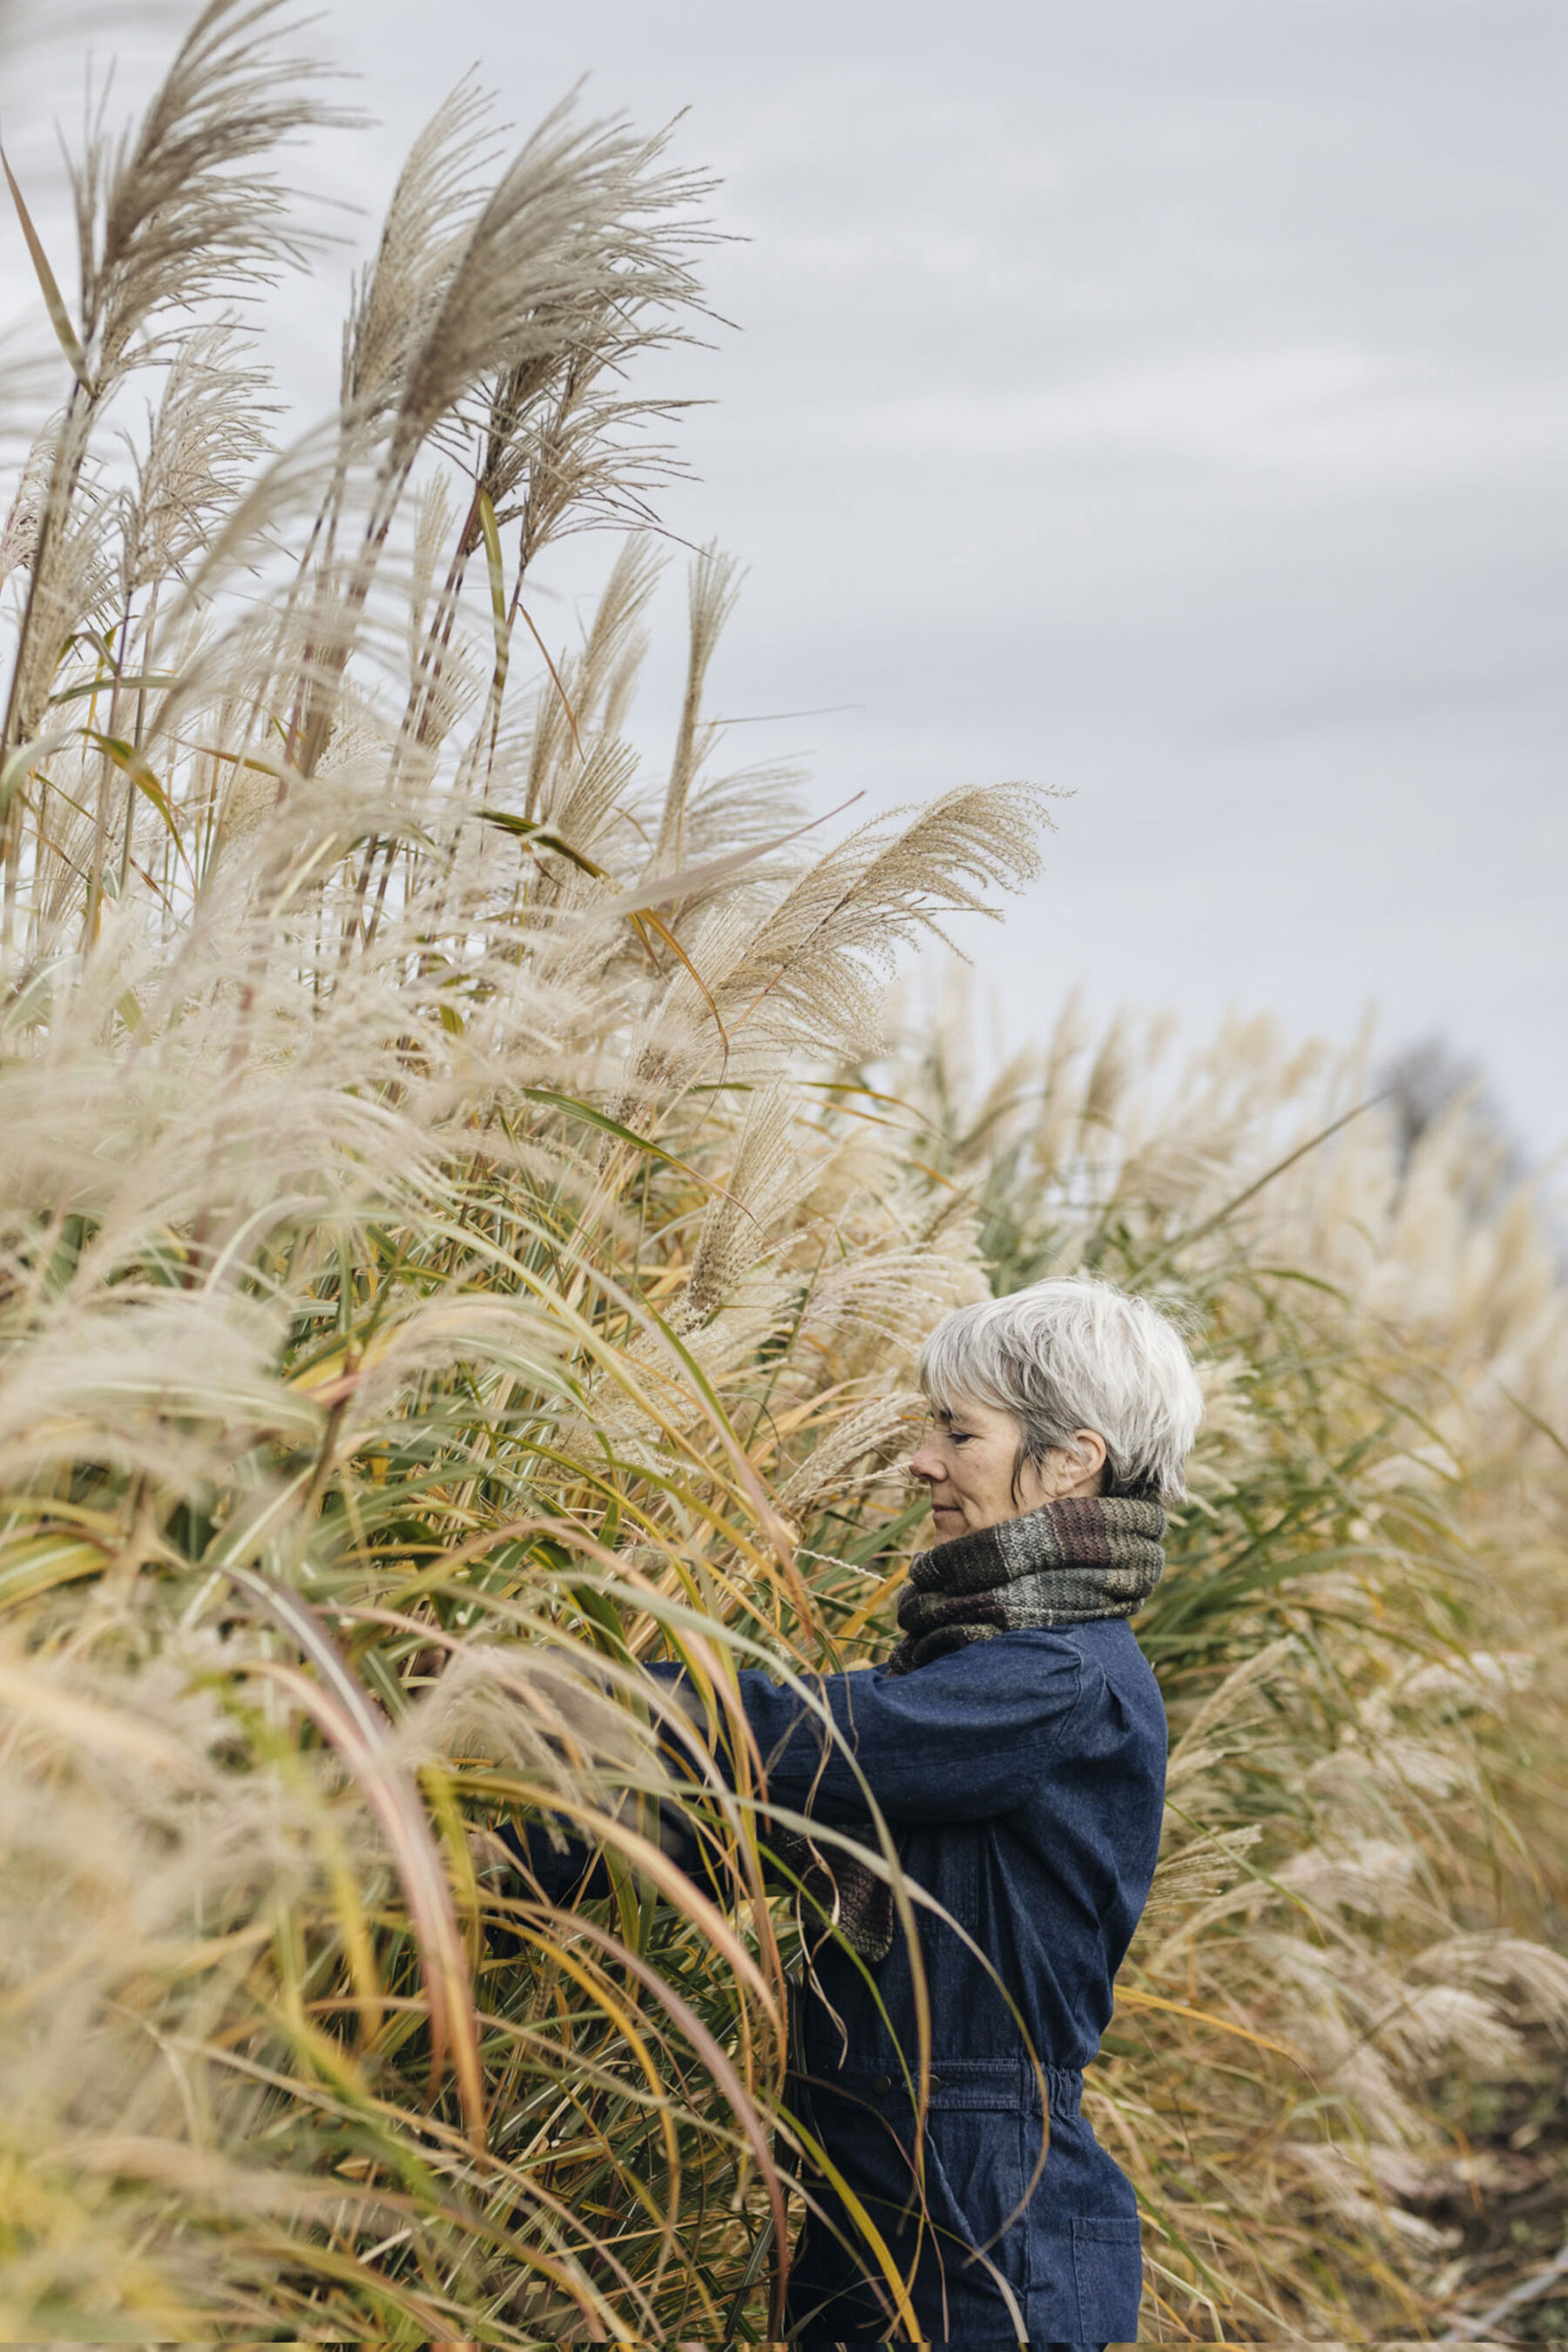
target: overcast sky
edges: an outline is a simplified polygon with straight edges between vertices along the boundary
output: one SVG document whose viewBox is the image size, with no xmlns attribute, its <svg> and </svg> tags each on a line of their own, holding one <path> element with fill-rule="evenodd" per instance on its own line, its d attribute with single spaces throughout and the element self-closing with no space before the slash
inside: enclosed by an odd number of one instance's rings
<svg viewBox="0 0 1568 2352">
<path fill-rule="evenodd" d="M 1509 1115 L 1537 1153 L 1568 1142 L 1564 553 L 1568 500 L 1568 11 L 1556 0 L 1033 0 L 1019 5 L 577 0 L 565 9 L 464 0 L 331 0 L 316 38 L 358 72 L 384 128 L 359 142 L 337 184 L 378 203 L 408 134 L 471 60 L 524 129 L 584 72 L 588 109 L 653 123 L 687 106 L 677 152 L 723 174 L 718 218 L 744 237 L 714 259 L 713 299 L 740 328 L 683 370 L 685 388 L 714 402 L 683 428 L 696 478 L 667 501 L 669 523 L 692 541 L 717 536 L 750 567 L 744 601 L 714 673 L 714 707 L 743 715 L 851 703 L 835 715 L 746 730 L 744 751 L 807 758 L 824 808 L 862 790 L 876 805 L 970 781 L 1022 777 L 1070 789 L 1040 884 L 974 949 L 1015 1037 L 1045 1022 L 1075 981 L 1099 1008 L 1172 1009 L 1198 1034 L 1229 1006 L 1343 1036 L 1371 1003 L 1391 1044 L 1436 1031 L 1485 1063 Z M 335 313 L 293 310 L 326 394 L 336 373 Z"/>
</svg>

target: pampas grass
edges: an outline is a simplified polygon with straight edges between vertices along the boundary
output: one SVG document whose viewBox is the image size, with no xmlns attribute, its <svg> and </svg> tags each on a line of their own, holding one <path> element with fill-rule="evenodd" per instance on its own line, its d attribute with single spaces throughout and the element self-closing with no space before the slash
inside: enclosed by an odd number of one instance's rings
<svg viewBox="0 0 1568 2352">
<path fill-rule="evenodd" d="M 0 1081 L 0 1814 L 5 1842 L 0 2327 L 19 2340 L 456 2341 L 756 2340 L 766 2333 L 798 2141 L 781 2103 L 793 1923 L 762 1880 L 760 1792 L 728 1789 L 640 1662 L 676 1654 L 721 1714 L 737 1654 L 797 1673 L 878 1653 L 908 1535 L 912 1352 L 947 1306 L 1058 1265 L 1092 1265 L 1177 1303 L 1197 1335 L 1212 1402 L 1192 1506 L 1147 1629 L 1177 1735 L 1164 1865 L 1092 2096 L 1151 2217 L 1151 2333 L 1167 2341 L 1434 2333 L 1457 2287 L 1420 2200 L 1451 2154 L 1437 2107 L 1510 2064 L 1520 2032 L 1568 2018 L 1568 1982 L 1538 1932 L 1557 1874 L 1543 1845 L 1565 1363 L 1562 1285 L 1530 1199 L 1467 1183 L 1479 1140 L 1458 1114 L 1402 1152 L 1354 1064 L 1236 1029 L 1173 1076 L 1126 1029 L 1092 1041 L 1074 1017 L 977 1098 L 963 1013 L 941 1007 L 906 1051 L 885 1012 L 893 961 L 1037 872 L 1045 803 L 1020 786 L 967 787 L 816 846 L 785 776 L 727 774 L 704 691 L 737 577 L 716 551 L 692 568 L 685 700 L 667 772 L 651 779 L 626 735 L 658 562 L 654 539 L 625 539 L 582 646 L 543 649 L 528 601 L 538 553 L 573 529 L 648 520 L 676 412 L 643 391 L 645 358 L 697 332 L 707 190 L 642 136 L 557 113 L 509 161 L 466 84 L 417 142 L 352 306 L 337 406 L 286 446 L 237 297 L 310 256 L 268 157 L 322 112 L 318 77 L 284 58 L 276 12 L 218 3 L 202 15 L 142 121 L 78 167 L 82 294 L 57 310 L 62 376 L 10 509 Z M 606 1854 L 610 1894 L 567 1915 L 498 1868 L 494 1828 L 521 1807 L 574 1825 Z"/>
<path fill-rule="evenodd" d="M 1514 1190 L 1480 1213 L 1473 1175 L 1496 1141 L 1461 1099 L 1411 1148 L 1356 1055 L 1292 1047 L 1266 1024 L 1237 1024 L 1183 1066 L 1155 1024 L 1091 1034 L 1069 1005 L 1051 1040 L 976 1099 L 963 1082 L 965 1024 L 951 1011 L 908 1067 L 881 1080 L 909 1103 L 914 1150 L 980 1205 L 982 1244 L 997 1286 L 1080 1265 L 1153 1290 L 1202 1337 L 1208 1412 L 1166 1580 L 1139 1621 L 1173 1717 L 1168 1819 L 1153 1900 L 1120 1984 L 1118 2016 L 1091 2098 L 1098 2126 L 1134 2177 L 1151 2224 L 1149 2333 L 1270 2340 L 1432 2329 L 1465 2275 L 1452 2239 L 1426 2217 L 1464 2171 L 1466 2092 L 1518 2072 L 1531 2027 L 1561 2041 L 1568 2028 L 1568 1971 L 1550 1937 L 1563 1899 L 1562 1838 L 1541 1810 L 1561 1802 L 1556 1693 L 1568 1318 L 1551 1234 L 1529 1194 Z"/>
</svg>

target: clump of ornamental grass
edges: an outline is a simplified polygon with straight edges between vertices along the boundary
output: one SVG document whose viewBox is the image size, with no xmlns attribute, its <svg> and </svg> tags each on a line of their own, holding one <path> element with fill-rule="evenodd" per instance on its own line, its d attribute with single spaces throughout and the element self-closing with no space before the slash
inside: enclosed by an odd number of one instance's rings
<svg viewBox="0 0 1568 2352">
<path fill-rule="evenodd" d="M 1430 2332 L 1450 2288 L 1418 2192 L 1436 2166 L 1436 2078 L 1507 2065 L 1511 2035 L 1568 1998 L 1534 1931 L 1537 1784 L 1504 1763 L 1546 1614 L 1523 1564 L 1547 1553 L 1563 1377 L 1562 1291 L 1528 1202 L 1468 1185 L 1462 1121 L 1399 1154 L 1377 1112 L 1352 1118 L 1355 1076 L 1235 1031 L 1170 1090 L 1118 1034 L 1089 1050 L 1072 1026 L 973 1106 L 951 1023 L 921 1055 L 877 1058 L 892 959 L 1035 871 L 1041 803 L 1020 788 L 964 789 L 816 847 L 779 777 L 731 772 L 703 693 L 735 583 L 717 552 L 692 568 L 686 692 L 668 770 L 653 776 L 628 740 L 677 409 L 648 375 L 699 331 L 706 190 L 651 140 L 558 113 L 510 156 L 465 84 L 419 138 L 353 296 L 335 406 L 283 446 L 245 295 L 312 256 L 270 160 L 279 139 L 323 121 L 322 84 L 280 55 L 275 9 L 219 2 L 202 14 L 142 123 L 79 162 L 79 295 L 36 257 L 62 362 L 5 526 L 12 626 L 0 773 L 0 1822 L 4 1822 L 0 2325 L 21 2340 L 647 2341 L 765 2336 L 799 2142 L 782 2101 L 792 1914 L 764 1882 L 756 1789 L 728 1790 L 638 1669 L 676 1654 L 722 1710 L 735 1655 L 799 1672 L 876 1654 L 916 1512 L 899 1467 L 919 1424 L 912 1355 L 945 1307 L 1060 1265 L 1089 1265 L 1183 1306 L 1204 1358 L 1212 1411 L 1171 1578 L 1144 1622 L 1179 1736 L 1165 1868 L 1092 2096 L 1151 2215 L 1151 2330 L 1170 2340 Z M 493 1873 L 493 1827 L 519 1807 L 548 1810 L 605 1849 L 614 1892 L 568 1916 Z M 531 603 L 542 553 L 590 523 L 622 534 L 582 642 L 544 647 Z M 685 1748 L 695 1872 L 668 1856 L 669 1747 Z"/>
<path fill-rule="evenodd" d="M 631 131 L 558 113 L 510 158 L 465 85 L 419 138 L 353 300 L 336 406 L 283 446 L 244 296 L 312 257 L 271 160 L 280 139 L 327 121 L 319 78 L 280 51 L 276 8 L 215 0 L 136 127 L 94 137 L 76 167 L 81 291 L 70 301 L 16 197 L 62 351 L 60 395 L 19 472 L 4 538 L 12 629 L 0 760 L 0 1705 L 5 1710 L 4 2327 L 19 2336 L 517 2341 L 720 2334 L 762 2273 L 760 2221 L 784 2210 L 771 2129 L 784 2051 L 783 1959 L 760 1879 L 755 1805 L 717 1789 L 695 1801 L 712 1862 L 706 1882 L 676 1874 L 657 1837 L 662 1768 L 637 1658 L 671 1642 L 722 1682 L 715 1635 L 816 1664 L 826 1637 L 774 1483 L 855 1405 L 883 1439 L 910 1343 L 979 1281 L 963 1218 L 934 1215 L 913 1181 L 870 1188 L 805 1074 L 870 1045 L 894 950 L 1035 870 L 1037 803 L 1020 789 L 963 790 L 814 848 L 779 780 L 729 772 L 702 689 L 733 582 L 716 554 L 694 567 L 687 697 L 668 773 L 649 776 L 626 735 L 659 549 L 647 535 L 674 409 L 647 373 L 698 332 L 705 186 Z M 608 1917 L 511 1906 L 508 1952 L 487 1938 L 486 1826 L 542 1801 L 611 1842 L 620 1892 Z M 577 646 L 545 648 L 529 604 L 541 553 L 590 523 L 622 532 L 596 617 Z"/>
</svg>

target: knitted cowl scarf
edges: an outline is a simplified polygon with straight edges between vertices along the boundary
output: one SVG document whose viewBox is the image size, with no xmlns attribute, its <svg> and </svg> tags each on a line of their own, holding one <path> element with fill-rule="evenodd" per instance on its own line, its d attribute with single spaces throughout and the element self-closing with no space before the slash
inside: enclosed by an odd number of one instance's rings
<svg viewBox="0 0 1568 2352">
<path fill-rule="evenodd" d="M 1152 1592 L 1163 1573 L 1165 1517 L 1158 1502 L 1129 1497 L 1073 1497 L 1051 1502 L 1008 1521 L 954 1538 L 914 1556 L 897 1611 L 902 1636 L 887 1663 L 889 1674 L 903 1675 L 948 1653 L 1013 1632 L 1130 1617 Z M 825 1848 L 798 1832 L 775 1831 L 769 1841 L 777 1860 L 799 1885 L 803 1916 L 821 1922 L 816 1942 L 833 1930 L 873 1966 L 887 1957 L 894 1937 L 895 1908 L 891 1886 L 839 1846 Z M 842 1834 L 881 1852 L 870 1822 L 847 1827 Z"/>
</svg>

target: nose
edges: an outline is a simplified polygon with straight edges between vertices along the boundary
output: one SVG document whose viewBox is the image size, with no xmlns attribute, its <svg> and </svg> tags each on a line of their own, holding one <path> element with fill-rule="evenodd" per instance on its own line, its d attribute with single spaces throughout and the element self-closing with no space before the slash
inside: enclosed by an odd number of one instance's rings
<svg viewBox="0 0 1568 2352">
<path fill-rule="evenodd" d="M 929 1484 L 936 1484 L 944 1475 L 944 1465 L 934 1449 L 923 1444 L 910 1459 L 909 1469 L 912 1475 Z"/>
</svg>

